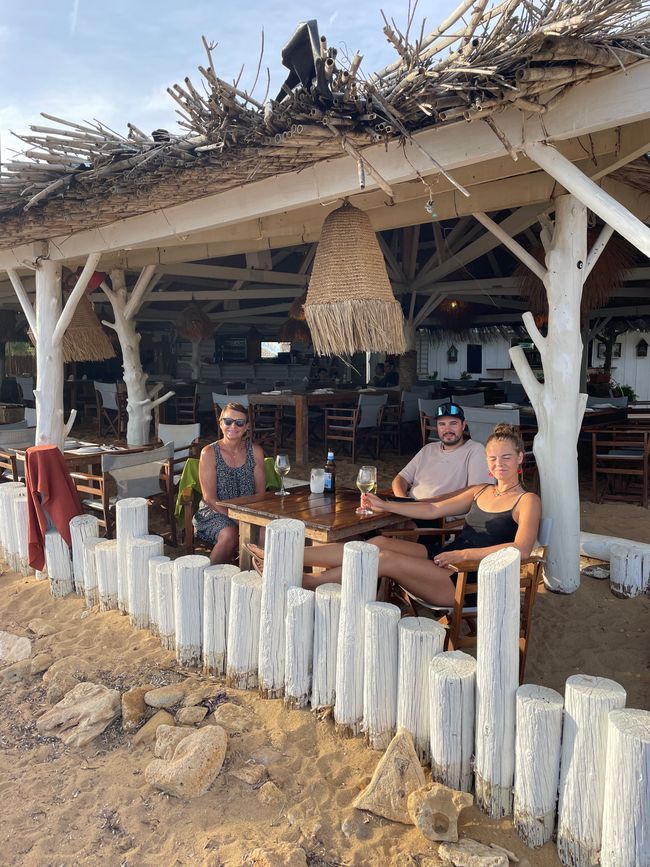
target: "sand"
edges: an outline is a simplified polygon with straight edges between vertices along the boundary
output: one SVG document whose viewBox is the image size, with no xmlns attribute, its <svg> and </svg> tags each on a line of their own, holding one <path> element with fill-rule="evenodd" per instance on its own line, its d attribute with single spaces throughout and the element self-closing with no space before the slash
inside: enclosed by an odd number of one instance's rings
<svg viewBox="0 0 650 867">
<path fill-rule="evenodd" d="M 437 848 L 414 829 L 353 810 L 350 803 L 369 780 L 379 757 L 359 739 L 341 740 L 334 732 L 332 720 L 317 720 L 309 710 L 287 711 L 280 700 L 263 701 L 253 692 L 227 691 L 229 700 L 252 711 L 247 731 L 231 735 L 223 771 L 206 795 L 194 800 L 181 800 L 164 795 L 147 784 L 143 772 L 153 756 L 153 745 L 133 745 L 133 737 L 122 732 L 119 720 L 86 748 L 66 748 L 60 741 L 39 736 L 34 721 L 48 706 L 41 674 L 10 688 L 0 688 L 0 862 L 4 865 L 214 865 L 243 865 L 252 849 L 288 843 L 303 847 L 309 865 L 433 865 Z M 612 677 L 626 687 L 629 707 L 650 707 L 648 628 L 649 599 L 619 600 L 610 595 L 608 583 L 584 578 L 580 590 L 570 597 L 541 593 L 536 604 L 526 680 L 562 690 L 566 677 L 577 672 Z M 91 680 L 123 690 L 146 683 L 162 684 L 199 676 L 177 668 L 173 654 L 164 651 L 148 632 L 134 630 L 125 616 L 85 609 L 82 598 L 52 599 L 47 582 L 7 572 L 0 577 L 0 629 L 35 638 L 26 625 L 37 616 L 52 625 L 54 634 L 34 640 L 33 653 L 47 651 L 56 659 L 75 654 L 89 661 Z M 537 851 L 528 850 L 519 840 L 509 820 L 490 821 L 473 806 L 461 815 L 461 835 L 506 846 L 530 864 L 548 867 L 559 864 L 552 843 Z M 634 506 L 582 504 L 583 528 L 650 542 L 649 512 Z M 276 785 L 271 794 L 236 778 L 252 762 L 263 763 L 266 778 Z M 213 679 L 213 695 L 224 692 L 224 685 Z"/>
</svg>

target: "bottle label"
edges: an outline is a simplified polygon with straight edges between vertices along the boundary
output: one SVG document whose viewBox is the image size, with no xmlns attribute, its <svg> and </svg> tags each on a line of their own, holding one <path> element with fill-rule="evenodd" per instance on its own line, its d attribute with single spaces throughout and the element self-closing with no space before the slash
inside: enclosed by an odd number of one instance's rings
<svg viewBox="0 0 650 867">
<path fill-rule="evenodd" d="M 332 491 L 332 473 L 325 470 L 324 477 L 324 491 Z"/>
</svg>

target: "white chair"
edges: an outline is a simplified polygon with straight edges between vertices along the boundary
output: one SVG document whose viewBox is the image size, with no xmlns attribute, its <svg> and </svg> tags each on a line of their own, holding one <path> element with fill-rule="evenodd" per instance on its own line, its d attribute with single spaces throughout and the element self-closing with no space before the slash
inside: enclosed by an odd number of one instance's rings
<svg viewBox="0 0 650 867">
<path fill-rule="evenodd" d="M 122 404 L 118 396 L 118 387 L 117 383 L 107 383 L 94 381 L 94 385 L 97 405 L 98 429 L 99 437 L 104 433 L 103 422 L 106 422 L 109 431 L 112 431 L 114 435 L 118 437 L 121 435 L 123 426 L 123 409 Z"/>
<path fill-rule="evenodd" d="M 520 414 L 518 409 L 497 409 L 490 407 L 473 407 L 469 406 L 463 410 L 472 440 L 485 444 L 497 423 L 506 423 L 518 428 L 520 422 Z"/>
<path fill-rule="evenodd" d="M 187 458 L 196 456 L 192 447 L 197 445 L 200 437 L 200 423 L 176 425 L 162 423 L 158 424 L 158 439 L 164 443 L 172 442 L 174 446 L 173 467 L 173 479 L 175 486 L 178 482 Z"/>
<path fill-rule="evenodd" d="M 20 389 L 22 396 L 22 400 L 25 402 L 33 402 L 35 399 L 33 388 L 34 388 L 34 378 L 31 376 L 15 376 L 15 380 Z"/>
<path fill-rule="evenodd" d="M 422 439 L 422 447 L 429 442 L 438 440 L 435 414 L 437 407 L 450 401 L 447 397 L 439 399 L 418 399 L 418 406 Z"/>
<path fill-rule="evenodd" d="M 27 427 L 31 428 L 36 426 L 37 421 L 35 408 L 25 407 L 25 413 L 24 417 Z"/>
<path fill-rule="evenodd" d="M 247 394 L 228 394 L 212 392 L 212 397 L 213 405 L 217 427 L 218 428 L 220 415 L 224 406 L 225 406 L 229 403 L 237 403 L 248 409 L 249 405 L 249 399 Z"/>
<path fill-rule="evenodd" d="M 452 395 L 451 401 L 459 405 L 464 408 L 467 407 L 481 407 L 485 405 L 485 396 L 484 392 L 479 392 L 474 394 L 456 395 Z"/>
</svg>

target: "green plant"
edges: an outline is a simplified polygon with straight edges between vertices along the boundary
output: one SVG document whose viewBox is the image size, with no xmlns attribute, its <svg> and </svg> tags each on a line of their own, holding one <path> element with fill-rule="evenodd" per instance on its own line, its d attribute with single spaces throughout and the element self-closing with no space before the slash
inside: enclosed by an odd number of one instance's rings
<svg viewBox="0 0 650 867">
<path fill-rule="evenodd" d="M 461 373 L 460 378 L 462 380 L 468 380 L 472 378 L 472 375 L 466 370 Z"/>
<path fill-rule="evenodd" d="M 637 395 L 633 388 L 627 384 L 617 385 L 612 390 L 619 393 L 615 396 L 628 397 L 628 402 L 633 403 L 637 401 Z"/>
</svg>

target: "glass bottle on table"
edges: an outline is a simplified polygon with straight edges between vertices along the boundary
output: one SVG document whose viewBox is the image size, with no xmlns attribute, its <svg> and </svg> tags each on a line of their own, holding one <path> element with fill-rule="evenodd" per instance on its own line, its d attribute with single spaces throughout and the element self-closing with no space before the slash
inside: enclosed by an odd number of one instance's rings
<svg viewBox="0 0 650 867">
<path fill-rule="evenodd" d="M 275 459 L 275 469 L 280 477 L 281 486 L 280 491 L 275 492 L 277 496 L 285 496 L 289 495 L 289 492 L 285 490 L 284 483 L 284 479 L 290 471 L 291 467 L 289 456 L 285 453 L 279 453 Z"/>
<path fill-rule="evenodd" d="M 377 471 L 375 466 L 362 466 L 359 471 L 357 477 L 356 484 L 361 494 L 361 502 L 359 507 L 355 510 L 355 514 L 363 516 L 368 515 L 372 515 L 373 511 L 364 505 L 364 495 L 376 489 L 377 479 Z"/>
<path fill-rule="evenodd" d="M 324 480 L 324 493 L 328 493 L 332 494 L 335 493 L 336 483 L 336 465 L 333 451 L 328 451 L 327 456 L 327 461 L 324 468 L 325 472 Z"/>
</svg>

